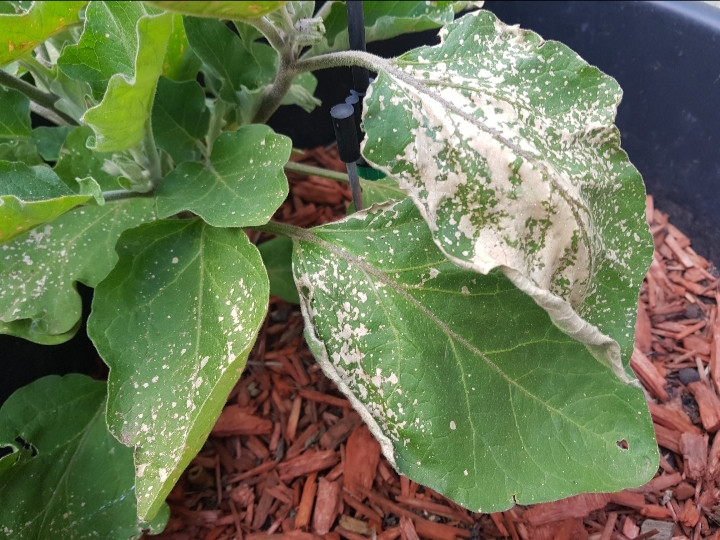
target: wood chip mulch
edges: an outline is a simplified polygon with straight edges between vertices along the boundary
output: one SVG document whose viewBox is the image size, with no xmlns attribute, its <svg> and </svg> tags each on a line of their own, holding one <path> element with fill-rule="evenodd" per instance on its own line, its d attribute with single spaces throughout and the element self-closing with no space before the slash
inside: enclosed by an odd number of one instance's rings
<svg viewBox="0 0 720 540">
<path fill-rule="evenodd" d="M 248 364 L 202 452 L 194 460 L 168 498 L 173 516 L 158 540 L 283 539 L 470 539 L 502 538 L 529 540 L 720 539 L 720 437 L 714 436 L 720 428 L 720 319 L 718 312 L 720 276 L 716 268 L 690 248 L 690 240 L 653 207 L 652 197 L 648 197 L 647 215 L 655 241 L 656 254 L 641 291 L 635 350 L 631 361 L 646 392 L 661 454 L 659 471 L 647 485 L 617 493 L 580 495 L 564 500 L 490 514 L 473 514 L 425 487 L 397 474 L 380 454 L 379 447 L 355 411 L 320 370 L 304 342 L 299 308 L 272 297 L 269 313 Z M 342 218 L 351 197 L 348 186 L 325 178 L 288 174 L 292 192 L 275 217 L 306 227 Z M 345 170 L 334 150 L 319 148 L 298 159 L 335 170 Z"/>
</svg>

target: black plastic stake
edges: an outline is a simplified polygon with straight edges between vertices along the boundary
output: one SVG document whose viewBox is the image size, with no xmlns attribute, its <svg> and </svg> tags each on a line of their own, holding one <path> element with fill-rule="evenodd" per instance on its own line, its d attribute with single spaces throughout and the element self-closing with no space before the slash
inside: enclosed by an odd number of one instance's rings
<svg viewBox="0 0 720 540">
<path fill-rule="evenodd" d="M 362 210 L 363 206 L 360 184 L 356 163 L 360 156 L 360 148 L 357 136 L 355 120 L 354 108 L 351 104 L 345 103 L 335 105 L 331 108 L 330 112 L 335 133 L 337 140 L 340 159 L 345 162 L 351 187 L 352 197 L 356 210 Z"/>
<path fill-rule="evenodd" d="M 348 23 L 349 41 L 351 50 L 362 51 L 366 51 L 365 29 L 364 25 L 363 2 L 360 0 L 347 0 L 346 5 Z M 354 89 L 359 93 L 364 94 L 367 90 L 369 83 L 369 73 L 367 69 L 353 65 L 352 69 Z"/>
</svg>

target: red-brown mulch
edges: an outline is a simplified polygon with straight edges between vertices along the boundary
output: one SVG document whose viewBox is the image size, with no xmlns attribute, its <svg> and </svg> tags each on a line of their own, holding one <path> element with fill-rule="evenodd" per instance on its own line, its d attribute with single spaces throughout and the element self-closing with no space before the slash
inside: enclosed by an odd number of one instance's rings
<svg viewBox="0 0 720 540">
<path fill-rule="evenodd" d="M 347 539 L 441 539 L 468 538 L 633 540 L 720 539 L 720 437 L 714 436 L 720 427 L 720 318 L 718 311 L 720 281 L 717 269 L 692 251 L 689 239 L 669 223 L 666 216 L 653 208 L 652 197 L 648 197 L 647 215 L 655 241 L 655 258 L 641 290 L 633 366 L 645 389 L 661 452 L 660 468 L 654 479 L 640 488 L 609 494 L 592 494 L 490 514 L 473 514 L 425 487 L 397 474 L 380 454 L 380 448 L 353 409 L 320 370 L 303 340 L 300 308 L 271 297 L 269 313 L 245 371 L 204 448 L 194 460 L 168 499 L 173 514 L 161 539 Z M 289 174 L 292 194 L 278 211 L 277 218 L 301 226 L 321 224 L 343 217 L 350 198 L 349 186 L 323 178 Z M 300 159 L 335 170 L 344 170 L 333 149 L 315 149 Z"/>
</svg>

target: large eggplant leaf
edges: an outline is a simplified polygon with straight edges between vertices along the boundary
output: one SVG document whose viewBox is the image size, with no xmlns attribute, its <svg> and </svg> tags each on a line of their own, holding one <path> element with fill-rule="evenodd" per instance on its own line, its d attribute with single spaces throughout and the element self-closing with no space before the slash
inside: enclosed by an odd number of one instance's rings
<svg viewBox="0 0 720 540">
<path fill-rule="evenodd" d="M 288 186 L 283 167 L 289 158 L 292 144 L 289 138 L 275 133 L 265 125 L 241 126 L 237 131 L 224 133 L 215 141 L 208 166 L 197 162 L 183 162 L 165 178 L 157 190 L 156 198 L 159 217 L 167 217 L 184 210 L 189 210 L 199 215 L 209 224 L 220 227 L 242 227 L 267 223 L 288 194 Z"/>
<path fill-rule="evenodd" d="M 614 491 L 643 484 L 655 474 L 658 458 L 652 425 L 641 390 L 618 380 L 609 368 L 596 361 L 582 344 L 558 330 L 546 313 L 496 269 L 484 275 L 453 265 L 435 245 L 427 225 L 409 199 L 391 205 L 377 206 L 341 221 L 296 234 L 293 268 L 300 295 L 308 343 L 326 373 L 350 399 L 381 444 L 384 455 L 405 475 L 446 495 L 471 510 L 489 512 L 504 510 L 516 503 L 526 504 L 552 500 L 587 491 Z"/>
<path fill-rule="evenodd" d="M 453 22 L 441 31 L 442 45 L 420 48 L 379 66 L 380 74 L 366 97 L 364 154 L 367 160 L 396 179 L 414 201 L 429 224 L 436 244 L 455 264 L 485 274 L 499 267 L 516 286 L 530 295 L 565 333 L 585 343 L 599 361 L 610 366 L 625 382 L 633 378 L 627 366 L 632 349 L 636 304 L 640 285 L 652 257 L 653 246 L 644 215 L 645 194 L 642 179 L 620 147 L 620 136 L 613 123 L 621 92 L 617 83 L 558 42 L 544 42 L 534 33 L 502 24 L 491 12 L 475 12 Z"/>
<path fill-rule="evenodd" d="M 191 2 L 183 1 L 145 1 L 145 3 L 163 9 L 197 17 L 205 17 L 221 19 L 237 19 L 261 17 L 266 14 L 275 10 L 287 2 L 283 1 L 245 1 L 241 2 L 233 1 L 195 1 Z"/>
<path fill-rule="evenodd" d="M 0 161 L 0 244 L 6 243 L 17 236 L 43 223 L 49 222 L 73 208 L 92 200 L 93 196 L 85 190 L 81 193 L 74 192 L 48 167 L 43 165 L 31 166 L 16 162 Z M 94 192 L 99 193 L 101 189 L 91 178 L 88 182 L 94 184 Z"/>
<path fill-rule="evenodd" d="M 7 538 L 24 539 L 81 538 L 141 538 L 144 528 L 160 533 L 170 515 L 166 506 L 153 523 L 138 522 L 134 493 L 133 452 L 115 440 L 109 432 L 105 423 L 105 384 L 83 375 L 72 374 L 64 377 L 51 376 L 40 379 L 17 391 L 0 408 L 0 445 L 14 450 L 3 458 L 0 470 L 0 491 L 3 495 L 3 503 L 0 507 L 0 534 Z"/>
<path fill-rule="evenodd" d="M 449 1 L 436 1 L 432 2 L 418 1 L 389 2 L 384 0 L 366 1 L 362 2 L 365 27 L 365 37 L 367 42 L 383 40 L 409 33 L 442 27 L 452 21 L 456 13 L 470 6 L 479 6 L 483 2 Z M 333 1 L 323 20 L 325 31 L 323 40 L 311 47 L 305 56 L 349 49 L 349 43 L 347 13 L 345 2 Z"/>
<path fill-rule="evenodd" d="M 174 19 L 170 13 L 161 15 L 146 15 L 137 20 L 137 54 L 134 60 L 132 76 L 117 73 L 111 77 L 105 94 L 101 103 L 85 112 L 83 119 L 95 131 L 96 139 L 90 147 L 100 151 L 120 151 L 133 147 L 141 141 L 150 119 L 152 105 L 158 79 L 162 73 L 166 50 Z"/>
<path fill-rule="evenodd" d="M 152 519 L 185 468 L 200 450 L 220 413 L 230 391 L 240 376 L 265 315 L 269 296 L 268 278 L 258 252 L 241 229 L 215 229 L 198 219 L 157 221 L 126 232 L 118 242 L 119 261 L 115 268 L 96 289 L 88 325 L 88 333 L 109 367 L 107 421 L 112 433 L 124 444 L 134 447 L 138 512 L 142 519 Z"/>
<path fill-rule="evenodd" d="M 31 6 L 27 11 L 13 14 L 0 14 L 0 66 L 7 64 L 27 53 L 44 41 L 66 27 L 80 22 L 79 11 L 88 2 L 84 1 L 64 1 L 62 2 L 33 2 Z"/>
<path fill-rule="evenodd" d="M 52 221 L 30 230 L 0 246 L 1 261 L 0 270 L 0 332 L 18 336 L 38 343 L 51 344 L 67 341 L 76 333 L 82 315 L 81 300 L 75 286 L 77 281 L 94 288 L 110 271 L 118 259 L 114 247 L 121 232 L 155 217 L 151 199 L 133 199 L 107 203 L 103 206 L 87 206 L 73 209 Z"/>
</svg>

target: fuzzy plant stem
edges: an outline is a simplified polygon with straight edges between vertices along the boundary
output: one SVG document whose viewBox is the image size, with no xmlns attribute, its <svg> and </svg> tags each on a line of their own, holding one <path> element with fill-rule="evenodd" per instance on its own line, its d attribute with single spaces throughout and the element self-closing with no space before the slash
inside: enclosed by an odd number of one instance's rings
<svg viewBox="0 0 720 540">
<path fill-rule="evenodd" d="M 60 98 L 54 94 L 42 91 L 30 84 L 17 77 L 11 75 L 3 70 L 0 70 L 0 85 L 20 91 L 43 109 L 51 112 L 56 117 L 54 121 L 60 120 L 69 125 L 78 125 L 75 119 L 66 114 L 55 107 L 55 102 Z M 40 109 L 34 112 L 41 113 Z"/>
<path fill-rule="evenodd" d="M 284 168 L 289 171 L 301 174 L 320 176 L 326 178 L 345 182 L 349 182 L 348 175 L 345 173 L 339 172 L 295 162 L 291 161 L 285 164 Z"/>
</svg>

